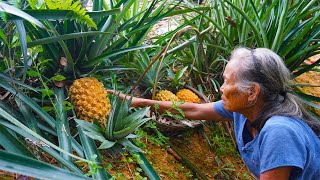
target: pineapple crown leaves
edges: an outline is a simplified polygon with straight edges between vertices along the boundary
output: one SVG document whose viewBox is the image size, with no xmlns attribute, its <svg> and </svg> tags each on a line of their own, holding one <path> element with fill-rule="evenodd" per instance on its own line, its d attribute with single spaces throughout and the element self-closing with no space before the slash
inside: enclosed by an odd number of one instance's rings
<svg viewBox="0 0 320 180">
<path fill-rule="evenodd" d="M 121 101 L 119 95 L 111 96 L 112 108 L 108 118 L 108 122 L 107 126 L 105 130 L 102 129 L 102 127 L 96 124 L 81 120 L 75 119 L 79 126 L 85 129 L 84 133 L 91 138 L 99 141 L 103 143 L 99 147 L 99 149 L 107 149 L 113 147 L 117 142 L 123 146 L 127 149 L 132 151 L 143 152 L 142 150 L 137 147 L 128 140 L 130 138 L 135 138 L 136 136 L 132 134 L 134 130 L 142 125 L 147 122 L 151 118 L 145 118 L 146 113 L 149 111 L 149 108 L 143 108 L 132 113 L 130 113 L 130 106 L 131 100 L 125 100 Z"/>
<path fill-rule="evenodd" d="M 107 128 L 106 129 L 105 134 L 107 135 L 108 139 L 121 139 L 127 136 L 132 133 L 135 129 L 139 127 L 151 119 L 149 118 L 145 118 L 146 113 L 149 111 L 149 107 L 140 109 L 130 114 L 129 115 L 129 110 L 131 102 L 131 99 L 121 101 L 119 96 L 117 95 L 113 96 L 111 100 L 113 109 L 111 111 L 109 115 Z"/>
<path fill-rule="evenodd" d="M 87 15 L 85 9 L 83 8 L 82 7 L 81 3 L 77 1 L 75 2 L 74 2 L 71 0 L 45 0 L 45 2 L 48 8 L 51 9 L 70 10 L 74 13 L 73 14 L 72 19 L 76 20 L 77 23 L 83 23 L 87 25 L 96 29 L 97 29 L 97 26 L 95 22 L 91 19 L 89 15 Z"/>
</svg>

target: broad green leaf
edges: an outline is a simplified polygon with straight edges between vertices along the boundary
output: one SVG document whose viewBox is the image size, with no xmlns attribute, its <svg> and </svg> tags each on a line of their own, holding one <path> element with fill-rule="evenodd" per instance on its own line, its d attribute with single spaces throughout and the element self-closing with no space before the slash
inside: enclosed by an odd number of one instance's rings
<svg viewBox="0 0 320 180">
<path fill-rule="evenodd" d="M 26 73 L 28 69 L 29 66 L 28 63 L 27 46 L 26 32 L 25 27 L 22 20 L 17 20 L 15 22 L 17 29 L 21 46 L 21 48 L 23 56 L 24 62 L 23 64 L 24 68 L 23 67 L 24 73 L 22 82 L 23 81 L 24 81 L 26 77 Z"/>
<path fill-rule="evenodd" d="M 67 161 L 54 149 L 50 147 L 44 146 L 39 145 L 38 147 L 42 149 L 42 150 L 50 155 L 59 162 L 65 165 L 70 169 L 78 174 L 82 174 L 84 173 L 73 164 L 68 161 Z M 17 133 L 23 137 L 28 141 L 33 142 L 31 143 L 38 142 L 36 138 L 35 138 L 31 135 L 22 129 L 5 120 L 1 118 L 0 119 L 0 124 L 1 124 Z"/>
<path fill-rule="evenodd" d="M 80 175 L 79 175 L 72 173 L 69 171 L 61 169 L 49 164 L 24 156 L 18 155 L 14 153 L 11 153 L 0 150 L 0 168 L 1 170 L 24 175 L 42 179 L 55 180 L 66 180 L 64 179 L 73 180 L 88 180 L 91 179 Z"/>
<path fill-rule="evenodd" d="M 110 34 L 107 32 L 102 32 L 92 31 L 94 32 L 90 32 L 72 33 L 68 34 L 58 35 L 55 36 L 38 39 L 34 41 L 30 42 L 27 44 L 29 48 L 32 47 L 39 45 L 45 45 L 50 43 L 54 43 L 59 41 L 62 40 L 66 40 L 80 38 L 91 36 L 103 35 L 104 34 Z"/>
<path fill-rule="evenodd" d="M 1 11 L 18 16 L 30 22 L 35 24 L 36 25 L 41 28 L 46 29 L 44 25 L 39 21 L 33 17 L 26 13 L 16 8 L 15 7 L 2 2 L 0 2 L 0 11 Z"/>
<path fill-rule="evenodd" d="M 28 14 L 38 20 L 70 20 L 74 18 L 74 12 L 70 10 L 65 10 L 57 9 L 59 10 L 51 9 L 35 9 L 37 10 L 31 9 L 27 9 L 22 11 Z M 102 17 L 111 15 L 116 14 L 119 12 L 119 8 L 115 8 L 115 9 L 101 11 L 87 12 L 86 13 L 93 19 L 98 17 Z M 9 17 L 8 20 L 22 20 L 22 18 L 18 16 L 11 16 L 13 17 Z"/>
<path fill-rule="evenodd" d="M 34 137 L 51 147 L 70 156 L 74 158 L 82 160 L 87 162 L 87 160 L 74 155 L 67 152 L 49 141 L 38 134 L 34 132 L 23 124 L 16 119 L 1 108 L 0 109 L 0 114 L 1 116 L 17 126 L 33 136 Z"/>
<path fill-rule="evenodd" d="M 58 138 L 59 146 L 59 147 L 63 149 L 67 152 L 72 153 L 71 140 L 71 135 L 69 126 L 69 122 L 67 118 L 67 113 L 64 109 L 64 101 L 65 99 L 64 88 L 60 88 L 56 87 L 55 86 L 54 91 L 56 95 L 55 101 L 55 105 L 56 111 L 55 110 L 56 116 L 56 130 Z M 72 158 L 69 156 L 63 153 L 60 154 L 67 160 L 71 162 L 73 162 Z M 62 75 L 60 78 L 58 74 L 57 76 L 53 76 L 60 80 L 64 78 Z"/>
</svg>

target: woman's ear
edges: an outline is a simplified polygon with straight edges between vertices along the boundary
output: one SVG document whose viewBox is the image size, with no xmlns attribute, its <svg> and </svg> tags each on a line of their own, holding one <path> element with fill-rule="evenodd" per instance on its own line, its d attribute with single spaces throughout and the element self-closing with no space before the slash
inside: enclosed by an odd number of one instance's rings
<svg viewBox="0 0 320 180">
<path fill-rule="evenodd" d="M 261 87 L 258 83 L 254 83 L 252 87 L 250 88 L 249 93 L 248 101 L 257 101 L 257 100 L 259 96 L 261 91 Z"/>
</svg>

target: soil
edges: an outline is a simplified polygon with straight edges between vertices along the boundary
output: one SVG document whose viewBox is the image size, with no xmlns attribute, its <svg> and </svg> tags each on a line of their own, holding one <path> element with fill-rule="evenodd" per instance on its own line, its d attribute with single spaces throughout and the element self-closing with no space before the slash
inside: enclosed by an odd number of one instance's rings
<svg viewBox="0 0 320 180">
<path fill-rule="evenodd" d="M 306 84 L 315 85 L 313 86 L 307 86 L 299 87 L 299 89 L 303 91 L 305 93 L 316 97 L 320 97 L 320 72 L 310 71 L 310 72 L 302 74 L 302 75 L 297 77 L 296 80 L 298 82 L 302 84 Z M 314 110 L 316 114 L 317 113 L 320 117 L 320 109 L 316 109 L 311 107 L 308 107 Z M 320 103 L 316 102 L 313 103 L 320 105 Z"/>
<path fill-rule="evenodd" d="M 144 137 L 140 140 L 146 145 L 144 149 L 146 158 L 149 160 L 161 179 L 166 180 L 178 180 L 201 179 L 254 179 L 247 170 L 241 159 L 235 150 L 233 146 L 225 146 L 221 147 L 229 149 L 223 149 L 224 152 L 217 150 L 220 144 L 210 147 L 210 146 L 203 133 L 202 128 L 195 129 L 191 129 L 177 134 L 171 135 L 168 134 L 163 137 L 157 137 L 153 134 L 144 135 Z M 118 179 L 140 179 L 142 174 L 136 174 L 137 164 L 128 163 L 127 159 L 132 158 L 130 155 L 124 155 L 115 160 L 114 158 L 111 166 L 116 167 L 109 170 L 110 174 L 111 174 Z M 164 144 L 160 142 L 160 138 L 164 138 L 168 138 L 169 143 Z M 220 129 L 219 133 L 223 132 L 221 125 L 216 125 L 215 130 Z"/>
</svg>

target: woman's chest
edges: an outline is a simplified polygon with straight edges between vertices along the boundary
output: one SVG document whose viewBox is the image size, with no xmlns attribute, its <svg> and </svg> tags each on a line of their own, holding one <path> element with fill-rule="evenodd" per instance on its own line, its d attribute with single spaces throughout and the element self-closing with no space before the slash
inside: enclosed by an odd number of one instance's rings
<svg viewBox="0 0 320 180">
<path fill-rule="evenodd" d="M 260 150 L 259 141 L 256 139 L 259 137 L 253 137 L 252 133 L 246 125 L 246 119 L 242 119 L 241 123 L 236 124 L 234 125 L 239 127 L 235 127 L 236 132 L 235 132 L 238 149 L 241 156 L 245 163 L 253 174 L 257 176 L 259 176 L 260 172 Z"/>
</svg>

